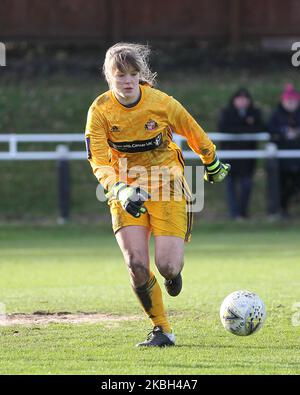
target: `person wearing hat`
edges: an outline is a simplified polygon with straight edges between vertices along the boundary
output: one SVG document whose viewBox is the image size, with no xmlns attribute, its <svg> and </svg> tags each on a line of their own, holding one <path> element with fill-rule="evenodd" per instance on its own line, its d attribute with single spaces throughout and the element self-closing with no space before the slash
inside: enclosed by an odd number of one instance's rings
<svg viewBox="0 0 300 395">
<path fill-rule="evenodd" d="M 292 84 L 286 84 L 280 98 L 280 102 L 270 117 L 268 128 L 273 140 L 277 145 L 278 149 L 300 149 L 300 94 L 294 87 Z M 289 205 L 292 197 L 300 191 L 300 158 L 281 158 L 279 162 L 280 194 L 280 207 L 282 217 L 287 217 Z"/>
<path fill-rule="evenodd" d="M 253 133 L 261 132 L 264 128 L 260 110 L 254 106 L 252 98 L 248 90 L 244 88 L 239 88 L 230 99 L 227 107 L 223 109 L 219 118 L 218 127 L 219 132 L 234 134 Z M 248 210 L 252 187 L 255 168 L 255 159 L 230 159 L 231 167 L 231 173 L 228 175 L 226 184 L 227 200 L 230 217 L 234 220 L 241 220 L 247 218 L 249 214 Z M 236 140 L 234 141 L 225 141 L 221 143 L 221 148 L 225 150 L 254 150 L 258 147 L 256 141 L 244 141 Z"/>
</svg>

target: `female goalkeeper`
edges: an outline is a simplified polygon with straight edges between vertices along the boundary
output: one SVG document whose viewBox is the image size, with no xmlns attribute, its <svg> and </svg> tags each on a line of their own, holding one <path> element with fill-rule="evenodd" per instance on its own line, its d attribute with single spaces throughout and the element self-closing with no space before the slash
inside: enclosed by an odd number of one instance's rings
<svg viewBox="0 0 300 395">
<path fill-rule="evenodd" d="M 212 183 L 221 181 L 227 176 L 230 166 L 219 161 L 215 152 L 215 147 L 203 130 L 181 104 L 172 97 L 154 88 L 156 74 L 151 72 L 148 65 L 149 48 L 143 45 L 128 43 L 118 43 L 107 50 L 103 70 L 110 89 L 96 98 L 89 109 L 85 135 L 89 161 L 96 177 L 107 192 L 112 219 L 112 224 L 116 239 L 121 250 L 130 275 L 132 287 L 145 312 L 152 321 L 153 329 L 146 340 L 136 346 L 171 346 L 175 344 L 175 338 L 164 309 L 161 288 L 150 268 L 149 241 L 152 232 L 155 240 L 155 264 L 160 274 L 165 278 L 164 285 L 169 295 L 176 296 L 180 293 L 182 286 L 182 271 L 184 259 L 184 243 L 189 241 L 191 232 L 192 222 L 189 197 L 184 178 L 184 162 L 180 148 L 172 140 L 173 133 L 177 133 L 186 138 L 191 149 L 198 154 L 205 167 L 205 179 Z"/>
</svg>

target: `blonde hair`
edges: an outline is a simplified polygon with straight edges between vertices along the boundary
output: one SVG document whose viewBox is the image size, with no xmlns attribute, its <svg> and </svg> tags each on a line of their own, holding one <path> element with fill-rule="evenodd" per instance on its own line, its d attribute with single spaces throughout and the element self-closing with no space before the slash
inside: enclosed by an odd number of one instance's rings
<svg viewBox="0 0 300 395">
<path fill-rule="evenodd" d="M 103 73 L 109 86 L 113 70 L 117 69 L 123 72 L 127 70 L 130 66 L 140 73 L 140 83 L 146 83 L 153 87 L 156 83 L 156 79 L 157 73 L 153 73 L 149 68 L 148 61 L 151 51 L 150 47 L 147 45 L 138 44 L 134 43 L 125 43 L 121 42 L 116 44 L 108 49 L 106 53 L 105 60 L 103 66 Z"/>
</svg>

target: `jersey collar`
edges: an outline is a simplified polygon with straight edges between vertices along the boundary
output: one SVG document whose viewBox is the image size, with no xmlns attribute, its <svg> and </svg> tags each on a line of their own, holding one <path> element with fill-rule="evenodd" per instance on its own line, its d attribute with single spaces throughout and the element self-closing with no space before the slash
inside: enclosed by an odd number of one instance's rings
<svg viewBox="0 0 300 395">
<path fill-rule="evenodd" d="M 118 107 L 123 109 L 125 111 L 133 111 L 139 108 L 143 102 L 144 100 L 144 95 L 145 97 L 144 91 L 145 87 L 143 85 L 139 85 L 141 94 L 140 99 L 136 105 L 131 107 L 127 107 L 121 104 L 117 99 L 114 94 L 112 90 L 110 90 L 110 96 L 112 100 Z"/>
</svg>

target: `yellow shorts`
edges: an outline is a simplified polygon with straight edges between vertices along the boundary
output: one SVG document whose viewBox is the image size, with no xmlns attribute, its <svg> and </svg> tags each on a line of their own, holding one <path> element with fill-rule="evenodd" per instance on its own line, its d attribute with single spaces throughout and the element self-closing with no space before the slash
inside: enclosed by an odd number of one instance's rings
<svg viewBox="0 0 300 395">
<path fill-rule="evenodd" d="M 138 218 L 135 218 L 123 209 L 119 201 L 115 200 L 111 200 L 109 204 L 112 217 L 112 226 L 115 233 L 122 227 L 136 225 L 145 226 L 149 228 L 154 236 L 159 236 L 163 235 L 168 236 L 176 236 L 181 238 L 188 242 L 190 241 L 192 228 L 193 217 L 189 201 L 184 198 L 179 201 L 172 200 L 168 201 L 146 201 L 145 206 L 147 209 L 147 213 L 143 214 Z"/>
</svg>

